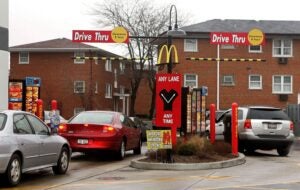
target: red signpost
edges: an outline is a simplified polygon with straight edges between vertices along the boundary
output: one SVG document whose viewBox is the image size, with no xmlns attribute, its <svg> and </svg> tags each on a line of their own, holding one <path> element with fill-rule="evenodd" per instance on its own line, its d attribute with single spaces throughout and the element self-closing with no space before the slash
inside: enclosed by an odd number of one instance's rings
<svg viewBox="0 0 300 190">
<path fill-rule="evenodd" d="M 232 126 L 231 130 L 232 134 L 232 154 L 236 156 L 238 155 L 238 104 L 236 103 L 232 103 L 232 116 L 231 120 Z"/>
<path fill-rule="evenodd" d="M 156 127 L 171 127 L 172 145 L 175 146 L 176 144 L 176 138 L 177 128 L 180 128 L 181 124 L 181 74 L 157 74 L 156 77 L 156 122 Z"/>
<path fill-rule="evenodd" d="M 39 118 L 43 120 L 44 118 L 44 117 L 43 114 L 44 116 L 43 111 L 44 111 L 43 108 L 43 101 L 40 99 L 38 99 L 37 102 L 37 110 L 36 114 Z"/>
<path fill-rule="evenodd" d="M 215 109 L 215 104 L 211 104 L 210 107 L 210 140 L 212 144 L 215 142 L 215 117 L 216 119 L 215 115 L 216 107 Z"/>
<path fill-rule="evenodd" d="M 51 103 L 51 109 L 53 110 L 57 110 L 57 101 L 56 100 L 52 100 Z"/>
</svg>

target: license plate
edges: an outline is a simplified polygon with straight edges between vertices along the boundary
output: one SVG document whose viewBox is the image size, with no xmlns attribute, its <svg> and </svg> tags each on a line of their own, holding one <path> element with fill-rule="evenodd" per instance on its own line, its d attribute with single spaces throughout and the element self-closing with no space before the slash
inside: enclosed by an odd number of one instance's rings
<svg viewBox="0 0 300 190">
<path fill-rule="evenodd" d="M 268 124 L 268 129 L 277 129 L 277 125 L 275 124 Z"/>
<path fill-rule="evenodd" d="M 78 139 L 77 142 L 79 144 L 88 144 L 88 139 Z"/>
</svg>

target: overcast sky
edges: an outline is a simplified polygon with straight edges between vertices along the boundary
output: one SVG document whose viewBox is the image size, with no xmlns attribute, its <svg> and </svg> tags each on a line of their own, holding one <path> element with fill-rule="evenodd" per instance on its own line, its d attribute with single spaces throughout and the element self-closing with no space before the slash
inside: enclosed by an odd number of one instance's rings
<svg viewBox="0 0 300 190">
<path fill-rule="evenodd" d="M 89 30 L 97 29 L 102 31 L 102 28 L 97 27 L 92 16 L 88 15 L 89 9 L 95 2 L 104 0 L 9 0 L 9 45 L 12 46 L 65 37 L 72 40 L 72 30 L 76 29 Z M 212 19 L 240 19 L 263 20 L 300 20 L 298 0 L 283 0 L 285 1 L 275 0 L 272 1 L 266 0 L 183 0 L 153 0 L 158 6 L 160 2 L 169 3 L 176 5 L 178 15 L 189 13 L 191 16 L 191 23 L 197 23 Z M 114 50 L 117 44 L 90 44 L 117 53 Z"/>
</svg>

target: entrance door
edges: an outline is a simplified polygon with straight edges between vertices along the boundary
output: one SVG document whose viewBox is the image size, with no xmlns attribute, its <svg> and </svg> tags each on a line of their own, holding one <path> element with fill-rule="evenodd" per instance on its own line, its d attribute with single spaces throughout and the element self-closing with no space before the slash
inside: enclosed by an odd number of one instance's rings
<svg viewBox="0 0 300 190">
<path fill-rule="evenodd" d="M 114 111 L 117 111 L 123 113 L 125 115 L 129 116 L 130 112 L 129 101 L 130 94 L 126 94 L 114 93 Z"/>
</svg>

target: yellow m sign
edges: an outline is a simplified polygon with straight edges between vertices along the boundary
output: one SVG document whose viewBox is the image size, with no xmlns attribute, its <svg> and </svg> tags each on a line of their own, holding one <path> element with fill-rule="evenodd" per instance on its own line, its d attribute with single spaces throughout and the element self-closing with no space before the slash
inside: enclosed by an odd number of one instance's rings
<svg viewBox="0 0 300 190">
<path fill-rule="evenodd" d="M 178 63 L 178 55 L 177 50 L 175 46 L 176 45 L 171 45 L 169 49 L 167 45 L 163 45 L 160 50 L 158 58 L 158 62 L 157 63 L 158 65 L 161 64 L 162 55 L 165 50 L 166 54 L 166 62 L 165 62 L 167 65 L 170 61 L 172 55 L 172 51 L 174 52 L 174 56 L 175 60 L 174 63 Z"/>
</svg>

